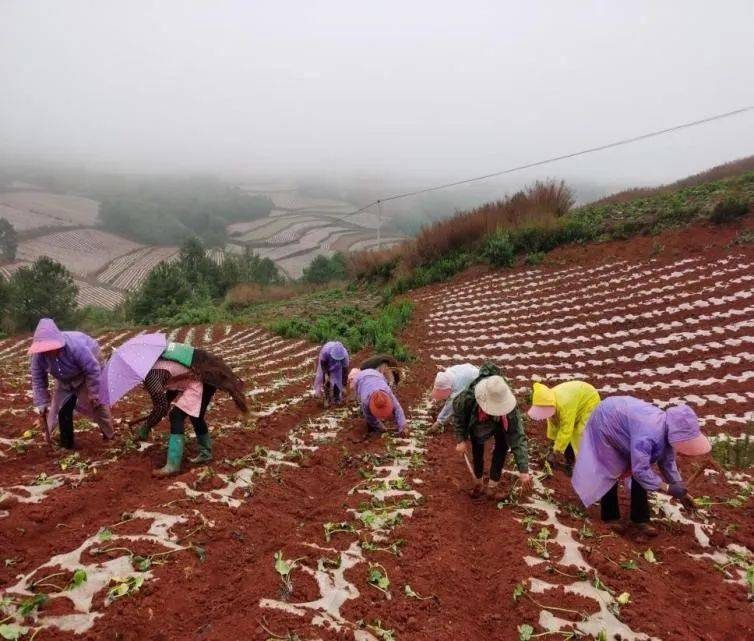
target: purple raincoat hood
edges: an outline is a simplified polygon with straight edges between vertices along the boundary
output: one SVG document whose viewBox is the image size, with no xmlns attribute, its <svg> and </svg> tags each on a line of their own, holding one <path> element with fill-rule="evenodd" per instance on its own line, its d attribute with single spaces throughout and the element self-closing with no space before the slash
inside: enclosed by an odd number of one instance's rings
<svg viewBox="0 0 754 641">
<path fill-rule="evenodd" d="M 31 354 L 44 352 L 64 347 L 66 343 L 65 335 L 58 328 L 53 320 L 48 318 L 44 318 L 40 320 L 34 333 L 32 343 L 28 351 Z"/>
<path fill-rule="evenodd" d="M 692 440 L 701 434 L 701 431 L 698 417 L 692 408 L 687 405 L 681 405 L 669 408 L 666 412 L 666 421 L 668 442 L 672 444 Z"/>
</svg>

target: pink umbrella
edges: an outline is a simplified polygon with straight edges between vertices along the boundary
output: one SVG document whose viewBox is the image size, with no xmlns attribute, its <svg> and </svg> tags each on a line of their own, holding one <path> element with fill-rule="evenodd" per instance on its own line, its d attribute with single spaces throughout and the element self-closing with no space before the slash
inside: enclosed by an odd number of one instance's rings
<svg viewBox="0 0 754 641">
<path fill-rule="evenodd" d="M 116 349 L 104 369 L 102 379 L 101 401 L 105 404 L 111 406 L 132 389 L 144 381 L 147 374 L 167 347 L 167 340 L 165 335 L 161 333 L 139 335 L 130 339 Z"/>
</svg>

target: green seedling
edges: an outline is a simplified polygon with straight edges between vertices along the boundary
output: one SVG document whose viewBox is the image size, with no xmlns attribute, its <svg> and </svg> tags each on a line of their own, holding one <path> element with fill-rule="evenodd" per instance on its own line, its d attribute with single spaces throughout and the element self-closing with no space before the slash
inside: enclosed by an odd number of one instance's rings
<svg viewBox="0 0 754 641">
<path fill-rule="evenodd" d="M 72 590 L 79 587 L 87 581 L 87 576 L 86 571 L 82 568 L 78 568 L 80 569 L 75 570 L 71 579 L 66 589 L 68 590 Z"/>
<path fill-rule="evenodd" d="M 137 592 L 143 584 L 144 580 L 143 576 L 128 576 L 126 577 L 115 577 L 111 580 L 114 585 L 108 592 L 108 600 L 114 600 L 133 593 Z"/>
<path fill-rule="evenodd" d="M 595 535 L 594 531 L 591 529 L 587 523 L 584 523 L 578 532 L 578 537 L 582 540 L 589 538 L 593 538 Z"/>
<path fill-rule="evenodd" d="M 550 558 L 550 555 L 547 546 L 548 541 L 550 537 L 550 531 L 547 527 L 541 529 L 535 538 L 528 538 L 527 543 L 528 547 L 533 550 L 542 558 L 546 560 Z"/>
<path fill-rule="evenodd" d="M 112 532 L 106 528 L 99 531 L 97 535 L 98 540 L 102 542 L 107 542 L 112 540 L 113 536 Z"/>
<path fill-rule="evenodd" d="M 370 564 L 368 578 L 367 580 L 368 584 L 389 596 L 389 592 L 390 580 L 384 566 L 377 564 Z"/>
<path fill-rule="evenodd" d="M 415 592 L 412 587 L 408 583 L 404 587 L 404 593 L 407 597 L 412 598 L 419 600 L 428 600 L 432 599 L 436 600 L 438 598 L 434 595 L 426 596 L 422 596 Z"/>
<path fill-rule="evenodd" d="M 525 595 L 527 591 L 526 587 L 522 583 L 518 583 L 513 589 L 512 598 L 515 603 L 518 599 Z"/>
<path fill-rule="evenodd" d="M 658 563 L 654 553 L 651 548 L 646 550 L 643 554 L 643 558 L 650 564 L 654 564 Z"/>
<path fill-rule="evenodd" d="M 51 485 L 54 484 L 54 479 L 49 478 L 46 473 L 42 472 L 36 477 L 32 483 L 32 485 L 37 486 Z"/>
<path fill-rule="evenodd" d="M 533 532 L 533 525 L 535 521 L 535 516 L 530 515 L 523 518 L 521 522 L 526 532 Z"/>
<path fill-rule="evenodd" d="M 290 596 L 293 592 L 292 573 L 295 568 L 297 563 L 306 557 L 302 557 L 287 562 L 282 556 L 282 552 L 279 551 L 274 554 L 274 568 L 279 575 L 283 586 L 284 593 Z"/>
<path fill-rule="evenodd" d="M 617 603 L 622 606 L 625 606 L 629 604 L 631 600 L 630 595 L 630 593 L 626 592 L 622 592 L 616 599 Z"/>
<path fill-rule="evenodd" d="M 519 641 L 530 641 L 533 637 L 534 629 L 531 625 L 527 624 L 522 624 L 517 626 L 517 628 L 519 635 Z"/>
<path fill-rule="evenodd" d="M 369 624 L 365 625 L 366 629 L 374 634 L 379 640 L 384 641 L 395 641 L 395 636 L 393 630 L 383 629 L 381 622 L 382 621 L 378 620 L 376 622 Z"/>
<path fill-rule="evenodd" d="M 330 543 L 332 536 L 336 533 L 348 533 L 357 535 L 359 533 L 352 524 L 348 522 L 342 522 L 338 523 L 328 522 L 323 525 L 326 541 Z"/>
<path fill-rule="evenodd" d="M 638 569 L 638 566 L 635 560 L 631 559 L 630 560 L 620 563 L 619 565 L 622 569 L 629 570 L 634 570 Z"/>
<path fill-rule="evenodd" d="M 16 641 L 28 634 L 30 628 L 14 623 L 2 623 L 0 626 L 0 638 L 10 641 Z M 36 631 L 33 635 L 36 636 Z"/>
<path fill-rule="evenodd" d="M 24 600 L 19 604 L 18 613 L 23 617 L 28 616 L 41 607 L 48 599 L 47 594 L 41 593 Z"/>
</svg>

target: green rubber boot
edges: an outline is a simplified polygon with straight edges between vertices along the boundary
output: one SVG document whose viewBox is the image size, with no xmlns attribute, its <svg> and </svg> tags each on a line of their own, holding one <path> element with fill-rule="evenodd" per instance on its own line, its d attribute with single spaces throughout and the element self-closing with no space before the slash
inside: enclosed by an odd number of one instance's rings
<svg viewBox="0 0 754 641">
<path fill-rule="evenodd" d="M 210 434 L 206 433 L 207 434 L 197 435 L 197 439 L 199 450 L 198 455 L 190 459 L 191 464 L 201 464 L 209 462 L 212 460 L 212 444 Z"/>
<path fill-rule="evenodd" d="M 182 434 L 171 434 L 169 439 L 166 465 L 161 468 L 153 471 L 153 476 L 160 477 L 166 477 L 176 474 L 180 471 L 185 441 L 185 436 Z"/>
<path fill-rule="evenodd" d="M 139 441 L 144 441 L 148 440 L 151 432 L 151 429 L 144 424 L 142 424 L 137 433 L 137 437 Z"/>
</svg>

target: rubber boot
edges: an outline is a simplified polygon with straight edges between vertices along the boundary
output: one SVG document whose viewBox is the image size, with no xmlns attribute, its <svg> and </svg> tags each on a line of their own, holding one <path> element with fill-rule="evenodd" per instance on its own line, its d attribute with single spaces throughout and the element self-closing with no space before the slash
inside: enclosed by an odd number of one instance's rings
<svg viewBox="0 0 754 641">
<path fill-rule="evenodd" d="M 212 446 L 210 434 L 206 433 L 207 434 L 197 435 L 197 441 L 199 450 L 197 456 L 190 458 L 190 462 L 193 464 L 201 464 L 209 462 L 212 460 Z"/>
<path fill-rule="evenodd" d="M 153 471 L 153 476 L 158 477 L 166 477 L 176 474 L 180 471 L 185 441 L 185 436 L 182 434 L 171 434 L 169 439 L 166 465 L 161 468 Z"/>
<path fill-rule="evenodd" d="M 144 441 L 148 440 L 151 432 L 151 429 L 146 426 L 146 424 L 142 424 L 137 433 L 137 437 L 139 441 Z"/>
</svg>

